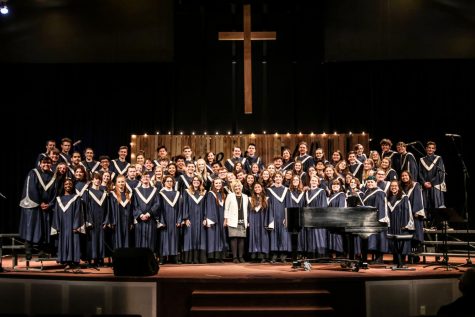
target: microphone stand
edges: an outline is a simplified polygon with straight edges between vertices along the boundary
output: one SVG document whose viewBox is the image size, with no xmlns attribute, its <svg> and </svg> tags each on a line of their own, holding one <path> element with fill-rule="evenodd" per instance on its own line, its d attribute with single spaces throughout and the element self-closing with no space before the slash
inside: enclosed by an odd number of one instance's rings
<svg viewBox="0 0 475 317">
<path fill-rule="evenodd" d="M 463 174 L 464 196 L 464 206 L 466 226 L 467 240 L 467 256 L 466 263 L 459 266 L 467 267 L 471 267 L 473 266 L 471 258 L 471 254 L 470 249 L 471 248 L 469 236 L 470 231 L 469 226 L 470 228 L 470 223 L 468 207 L 468 192 L 467 188 L 469 177 L 468 169 L 463 158 L 462 152 L 457 145 L 455 141 L 454 136 L 451 136 L 451 138 L 457 153 L 457 156 L 461 162 Z"/>
</svg>

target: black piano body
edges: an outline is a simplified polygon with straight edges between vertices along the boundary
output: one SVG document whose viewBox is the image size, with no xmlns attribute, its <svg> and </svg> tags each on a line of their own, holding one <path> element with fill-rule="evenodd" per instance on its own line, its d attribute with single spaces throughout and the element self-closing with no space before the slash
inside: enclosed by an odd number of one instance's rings
<svg viewBox="0 0 475 317">
<path fill-rule="evenodd" d="M 362 260 L 354 260 L 352 243 L 353 239 L 353 235 L 358 235 L 366 241 L 369 235 L 386 231 L 388 227 L 387 223 L 378 222 L 378 210 L 373 207 L 358 206 L 360 207 L 350 207 L 344 208 L 338 207 L 316 208 L 312 207 L 292 208 L 286 208 L 285 213 L 285 221 L 288 232 L 292 234 L 292 256 L 296 258 L 297 234 L 304 228 L 323 228 L 346 235 L 349 246 L 350 259 L 338 259 L 334 262 L 346 263 L 354 271 L 358 271 L 360 267 L 367 266 Z"/>
</svg>

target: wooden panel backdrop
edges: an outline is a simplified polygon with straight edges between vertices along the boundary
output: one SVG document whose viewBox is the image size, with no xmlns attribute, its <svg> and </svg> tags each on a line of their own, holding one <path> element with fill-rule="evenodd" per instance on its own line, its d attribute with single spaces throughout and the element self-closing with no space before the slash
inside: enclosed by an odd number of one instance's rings
<svg viewBox="0 0 475 317">
<path fill-rule="evenodd" d="M 346 158 L 348 151 L 353 150 L 354 145 L 358 143 L 362 144 L 365 148 L 365 152 L 368 152 L 369 140 L 369 136 L 365 133 L 359 134 L 252 134 L 230 135 L 132 135 L 131 140 L 131 159 L 134 164 L 137 152 L 141 150 L 145 151 L 145 157 L 154 159 L 157 157 L 156 148 L 162 145 L 166 145 L 170 158 L 182 153 L 183 147 L 187 145 L 191 147 L 195 160 L 199 158 L 205 158 L 206 153 L 210 151 L 217 153 L 223 153 L 225 159 L 232 157 L 232 151 L 234 146 L 240 146 L 243 153 L 246 151 L 249 143 L 255 143 L 256 147 L 257 155 L 261 156 L 266 164 L 272 161 L 273 157 L 281 154 L 281 150 L 285 147 L 290 147 L 294 157 L 298 152 L 298 144 L 302 141 L 306 141 L 309 147 L 309 154 L 313 155 L 316 148 L 320 147 L 323 148 L 326 158 L 329 159 L 334 150 L 340 150 Z"/>
</svg>

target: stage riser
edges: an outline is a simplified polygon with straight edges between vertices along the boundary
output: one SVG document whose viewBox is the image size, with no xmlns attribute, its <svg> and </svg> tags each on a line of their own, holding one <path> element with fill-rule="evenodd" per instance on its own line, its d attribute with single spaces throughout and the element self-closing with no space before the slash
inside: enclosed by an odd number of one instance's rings
<svg viewBox="0 0 475 317">
<path fill-rule="evenodd" d="M 190 313 L 190 317 L 211 317 L 209 316 L 218 317 L 268 317 L 302 317 L 335 316 L 339 316 L 335 312 L 331 310 L 327 311 L 318 310 L 302 311 L 279 311 L 275 310 L 263 311 L 223 311 L 218 312 L 214 310 L 207 311 L 203 311 L 199 312 L 193 311 Z"/>
<path fill-rule="evenodd" d="M 274 290 L 255 292 L 253 289 L 248 291 L 194 291 L 192 295 L 192 307 L 214 306 L 219 307 L 225 307 L 234 306 L 238 303 L 243 306 L 262 307 L 273 307 L 312 306 L 331 306 L 331 296 L 330 292 L 323 290 L 294 291 L 288 290 L 278 291 Z"/>
</svg>

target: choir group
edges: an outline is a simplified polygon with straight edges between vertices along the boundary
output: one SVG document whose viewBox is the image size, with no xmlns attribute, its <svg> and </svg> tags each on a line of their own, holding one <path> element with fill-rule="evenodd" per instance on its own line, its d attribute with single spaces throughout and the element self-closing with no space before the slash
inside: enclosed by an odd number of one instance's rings
<svg viewBox="0 0 475 317">
<path fill-rule="evenodd" d="M 442 157 L 435 155 L 436 143 L 429 141 L 426 146 L 426 155 L 418 160 L 408 151 L 404 142 L 397 143 L 395 151 L 391 150 L 392 144 L 388 138 L 381 141 L 381 152 L 371 150 L 367 156 L 362 145 L 357 143 L 345 158 L 337 149 L 327 161 L 321 147 L 309 155 L 307 143 L 300 142 L 297 157 L 292 157 L 290 149 L 284 148 L 281 156 L 276 156 L 267 164 L 257 155 L 255 144 L 249 144 L 244 156 L 240 147 L 234 147 L 232 157 L 223 161 L 216 161 L 216 155 L 210 151 L 204 159 L 194 160 L 192 148 L 185 146 L 182 153 L 171 161 L 165 146 L 159 146 L 156 159 L 146 158 L 143 152 L 136 154 L 136 164 L 127 163 L 128 147 L 120 147 L 117 160 L 102 155 L 95 162 L 93 148 L 86 148 L 83 154 L 75 151 L 70 154 L 72 141 L 64 137 L 59 151 L 54 140 L 46 142 L 46 152 L 38 155 L 37 166 L 27 174 L 20 204 L 21 209 L 20 234 L 26 243 L 27 260 L 31 259 L 33 246 L 38 246 L 42 257 L 45 252 L 57 254 L 57 261 L 75 268 L 82 260 L 91 265 L 101 265 L 115 248 L 144 247 L 153 250 L 161 263 L 193 263 L 222 262 L 231 254 L 234 264 L 249 260 L 263 262 L 285 262 L 291 251 L 291 238 L 285 226 L 285 207 L 329 207 L 370 206 L 378 208 L 378 221 L 388 223 L 388 231 L 371 235 L 363 251 L 360 239 L 355 236 L 354 251 L 357 255 L 372 253 L 375 262 L 382 262 L 382 254 L 395 252 L 392 241 L 387 239 L 387 234 L 413 234 L 413 240 L 405 243 L 402 253 L 407 255 L 423 241 L 423 226 L 428 208 L 444 207 L 445 175 Z M 298 253 L 306 257 L 343 256 L 349 253 L 341 235 L 323 229 L 303 228 L 298 236 Z"/>
</svg>

